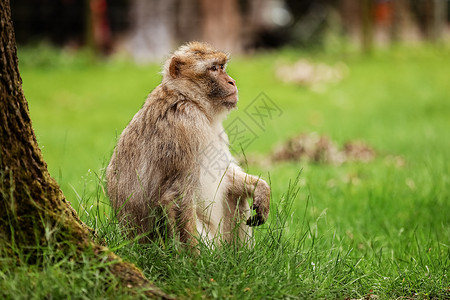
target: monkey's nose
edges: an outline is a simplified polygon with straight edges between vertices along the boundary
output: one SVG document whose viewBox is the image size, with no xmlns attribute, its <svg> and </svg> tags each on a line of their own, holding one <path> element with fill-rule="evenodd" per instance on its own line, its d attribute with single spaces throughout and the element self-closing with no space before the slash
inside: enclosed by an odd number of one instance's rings
<svg viewBox="0 0 450 300">
<path fill-rule="evenodd" d="M 231 79 L 232 80 L 228 81 L 229 84 L 233 86 L 235 86 L 235 80 Z"/>
</svg>

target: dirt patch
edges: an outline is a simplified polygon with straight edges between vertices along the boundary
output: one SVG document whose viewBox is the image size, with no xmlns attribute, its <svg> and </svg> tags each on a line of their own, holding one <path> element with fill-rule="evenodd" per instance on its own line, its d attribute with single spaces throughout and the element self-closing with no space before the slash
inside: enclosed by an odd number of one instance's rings
<svg viewBox="0 0 450 300">
<path fill-rule="evenodd" d="M 308 133 L 301 133 L 287 140 L 273 149 L 268 155 L 262 155 L 254 154 L 246 156 L 237 156 L 238 162 L 242 165 L 257 165 L 263 167 L 269 167 L 275 163 L 287 161 L 296 162 L 302 162 L 319 164 L 340 165 L 349 162 L 369 163 L 379 156 L 383 159 L 384 164 L 400 169 L 407 165 L 407 162 L 403 156 L 384 153 L 382 154 L 365 141 L 361 140 L 351 140 L 343 143 L 341 147 L 334 141 L 326 135 L 320 135 L 314 132 Z M 348 181 L 354 182 L 356 179 L 349 176 Z M 408 186 L 414 186 L 414 183 L 407 183 Z M 333 181 L 329 184 L 333 185 Z"/>
<path fill-rule="evenodd" d="M 349 161 L 370 162 L 371 161 L 376 157 L 376 152 L 373 148 L 363 141 L 359 140 L 354 140 L 356 141 L 350 141 L 344 144 L 343 151 L 345 155 L 346 160 Z"/>
<path fill-rule="evenodd" d="M 341 81 L 345 77 L 346 77 L 349 71 L 347 65 L 341 62 L 339 62 L 334 65 L 329 65 L 322 63 L 314 63 L 306 59 L 302 59 L 292 64 L 285 64 L 279 65 L 276 69 L 276 75 L 281 81 L 309 87 L 314 87 L 328 83 L 333 83 Z"/>
<path fill-rule="evenodd" d="M 316 163 L 320 163 L 338 165 L 349 161 L 366 163 L 372 161 L 376 156 L 376 151 L 368 144 L 360 140 L 350 141 L 346 142 L 342 148 L 338 147 L 337 143 L 332 140 L 328 137 L 314 133 L 302 133 L 288 140 L 273 151 L 270 157 L 273 162 L 286 161 L 306 161 Z"/>
</svg>

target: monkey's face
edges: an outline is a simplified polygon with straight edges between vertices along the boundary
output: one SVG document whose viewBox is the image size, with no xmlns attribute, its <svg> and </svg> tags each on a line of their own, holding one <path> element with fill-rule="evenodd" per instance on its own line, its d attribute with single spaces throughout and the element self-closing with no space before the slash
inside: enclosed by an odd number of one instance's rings
<svg viewBox="0 0 450 300">
<path fill-rule="evenodd" d="M 186 89 L 200 88 L 200 93 L 211 102 L 211 104 L 220 110 L 224 108 L 229 109 L 235 108 L 238 100 L 238 93 L 235 80 L 230 77 L 226 72 L 226 64 L 228 60 L 228 55 L 211 47 L 204 43 L 194 42 L 183 46 L 178 49 L 166 65 L 166 74 L 170 75 L 171 80 L 178 81 L 177 86 Z"/>
<path fill-rule="evenodd" d="M 223 106 L 229 109 L 235 108 L 238 100 L 238 92 L 235 80 L 228 75 L 225 70 L 225 62 L 220 61 L 218 62 L 213 62 L 208 68 L 206 72 L 205 76 L 207 80 L 207 88 L 208 98 L 212 101 L 217 105 Z"/>
</svg>

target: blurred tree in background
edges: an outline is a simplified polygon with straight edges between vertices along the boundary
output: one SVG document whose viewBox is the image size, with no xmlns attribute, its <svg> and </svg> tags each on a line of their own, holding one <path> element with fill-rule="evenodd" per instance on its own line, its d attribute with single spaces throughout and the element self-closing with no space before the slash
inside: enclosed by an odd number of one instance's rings
<svg viewBox="0 0 450 300">
<path fill-rule="evenodd" d="M 226 0 L 218 1 L 194 0 L 15 0 L 12 6 L 13 17 L 19 45 L 44 39 L 56 45 L 76 48 L 87 45 L 101 53 L 108 54 L 114 51 L 126 51 L 137 61 L 159 60 L 167 53 L 179 44 L 192 40 L 207 41 L 222 49 L 235 52 L 247 51 L 259 48 L 278 47 L 288 44 L 304 47 L 320 45 L 329 30 L 366 50 L 370 49 L 373 45 L 389 45 L 392 41 L 415 42 L 423 40 L 436 41 L 448 37 L 449 13 L 448 0 L 317 0 Z"/>
</svg>

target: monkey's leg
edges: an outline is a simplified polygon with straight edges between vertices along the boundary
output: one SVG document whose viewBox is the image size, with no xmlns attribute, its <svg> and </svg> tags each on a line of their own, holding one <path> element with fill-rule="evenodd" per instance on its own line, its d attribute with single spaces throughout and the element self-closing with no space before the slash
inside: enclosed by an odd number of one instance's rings
<svg viewBox="0 0 450 300">
<path fill-rule="evenodd" d="M 170 238 L 177 237 L 181 242 L 185 243 L 188 239 L 188 231 L 190 230 L 184 227 L 189 227 L 189 220 L 191 213 L 189 210 L 189 206 L 184 203 L 188 201 L 179 191 L 181 189 L 174 187 L 173 185 L 165 191 L 161 196 L 159 201 L 161 209 L 161 213 L 158 213 L 161 225 L 157 226 L 157 231 L 161 234 L 163 238 Z"/>
<path fill-rule="evenodd" d="M 194 204 L 195 194 L 191 189 L 187 189 L 185 193 L 177 198 L 176 203 L 173 207 L 173 211 L 175 215 L 175 229 L 179 235 L 180 241 L 181 242 L 188 245 L 192 247 L 196 246 L 198 242 L 197 238 L 196 221 L 195 202 Z"/>
<path fill-rule="evenodd" d="M 195 213 L 193 207 L 187 207 L 177 211 L 177 218 L 176 222 L 177 230 L 180 235 L 180 242 L 190 244 L 195 244 L 194 240 L 196 240 L 196 234 Z"/>
<path fill-rule="evenodd" d="M 247 225 L 252 226 L 258 226 L 264 223 L 268 218 L 270 203 L 270 187 L 263 179 L 246 173 L 236 166 L 229 169 L 228 173 L 230 185 L 229 193 L 238 199 L 239 198 L 253 198 L 253 203 L 251 208 L 256 211 L 256 215 L 250 217 L 247 221 Z"/>
</svg>

